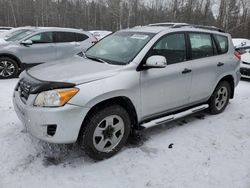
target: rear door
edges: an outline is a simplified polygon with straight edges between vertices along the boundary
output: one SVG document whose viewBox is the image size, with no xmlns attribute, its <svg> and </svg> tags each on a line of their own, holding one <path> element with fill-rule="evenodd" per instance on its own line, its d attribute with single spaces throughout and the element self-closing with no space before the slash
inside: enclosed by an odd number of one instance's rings
<svg viewBox="0 0 250 188">
<path fill-rule="evenodd" d="M 212 34 L 206 33 L 201 33 L 191 32 L 188 34 L 189 38 L 191 51 L 191 56 L 192 60 L 191 63 L 193 75 L 190 93 L 190 103 L 202 101 L 206 99 L 210 96 L 213 91 L 219 76 L 221 75 L 221 70 L 225 63 L 225 59 L 221 56 L 218 55 L 221 53 L 218 49 L 218 46 L 215 39 Z"/>
<path fill-rule="evenodd" d="M 34 43 L 31 45 L 22 45 L 20 46 L 20 50 L 22 58 L 23 63 L 43 63 L 55 60 L 56 58 L 57 60 L 57 55 L 55 45 L 53 42 L 53 33 L 51 32 L 43 32 L 36 34 L 25 40 L 30 40 Z"/>
<path fill-rule="evenodd" d="M 78 47 L 77 48 L 79 49 L 76 49 L 80 52 L 81 51 L 85 51 L 95 43 L 98 41 L 93 37 L 93 36 L 81 33 L 76 33 L 76 39 L 77 43 L 76 43 Z"/>
<path fill-rule="evenodd" d="M 57 58 L 60 59 L 67 58 L 74 55 L 78 53 L 79 49 L 81 48 L 79 43 L 77 41 L 76 34 L 73 32 L 68 32 L 56 31 L 58 32 L 54 32 L 54 39 L 57 51 Z"/>
</svg>

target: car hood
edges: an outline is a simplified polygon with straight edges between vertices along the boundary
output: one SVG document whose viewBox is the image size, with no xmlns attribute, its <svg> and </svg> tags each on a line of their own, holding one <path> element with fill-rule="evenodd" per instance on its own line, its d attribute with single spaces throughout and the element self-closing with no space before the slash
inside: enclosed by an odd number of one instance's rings
<svg viewBox="0 0 250 188">
<path fill-rule="evenodd" d="M 10 49 L 18 47 L 18 43 L 14 42 L 6 41 L 3 39 L 1 40 L 0 41 L 0 51 L 3 52 L 11 50 Z"/>
<path fill-rule="evenodd" d="M 45 63 L 32 68 L 27 71 L 29 75 L 35 78 L 40 80 L 45 81 L 64 82 L 73 83 L 77 85 L 84 83 L 90 82 L 106 78 L 113 76 L 119 73 L 121 66 L 106 64 L 98 62 L 77 56 L 75 56 L 68 59 L 57 61 Z"/>
<path fill-rule="evenodd" d="M 2 38 L 0 38 L 0 46 L 5 45 L 11 43 L 7 41 Z"/>
</svg>

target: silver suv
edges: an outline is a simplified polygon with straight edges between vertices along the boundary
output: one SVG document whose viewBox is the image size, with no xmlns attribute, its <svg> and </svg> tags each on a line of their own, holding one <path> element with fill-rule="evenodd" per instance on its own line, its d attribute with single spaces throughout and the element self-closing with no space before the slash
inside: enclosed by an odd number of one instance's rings
<svg viewBox="0 0 250 188">
<path fill-rule="evenodd" d="M 44 28 L 30 28 L 28 27 L 0 43 L 0 79 L 11 78 L 16 77 L 24 69 L 38 64 L 45 63 L 75 55 L 75 54 L 87 49 L 94 44 L 96 40 L 91 34 L 91 33 L 76 29 L 64 28 Z"/>
<path fill-rule="evenodd" d="M 87 154 L 95 159 L 104 159 L 112 156 L 120 150 L 127 140 L 130 133 L 134 131 L 168 122 L 176 119 L 208 108 L 212 114 L 217 114 L 223 111 L 234 96 L 234 90 L 240 79 L 240 58 L 234 54 L 234 49 L 230 35 L 212 27 L 204 28 L 200 26 L 177 24 L 169 24 L 165 26 L 145 26 L 119 31 L 105 38 L 88 50 L 83 57 L 76 56 L 47 65 L 40 65 L 22 73 L 18 84 L 15 89 L 13 100 L 15 109 L 20 119 L 31 134 L 40 139 L 52 143 L 73 143 L 77 141 L 83 146 Z"/>
</svg>

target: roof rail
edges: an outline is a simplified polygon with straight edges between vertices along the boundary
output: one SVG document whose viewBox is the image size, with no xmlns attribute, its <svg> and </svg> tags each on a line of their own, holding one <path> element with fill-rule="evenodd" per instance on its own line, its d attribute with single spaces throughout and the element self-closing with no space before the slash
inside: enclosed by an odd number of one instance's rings
<svg viewBox="0 0 250 188">
<path fill-rule="evenodd" d="M 178 23 L 170 22 L 166 22 L 164 23 L 157 23 L 149 24 L 149 26 L 156 26 L 167 27 L 180 26 L 184 25 L 183 26 L 189 25 L 186 23 Z"/>
<path fill-rule="evenodd" d="M 217 27 L 213 26 L 208 26 L 198 25 L 192 24 L 189 24 L 185 25 L 185 26 L 194 28 L 205 29 L 215 31 L 221 32 L 225 32 L 225 31 Z M 178 24 L 177 26 L 173 26 L 172 28 L 179 28 Z M 184 26 L 180 26 L 183 27 L 184 27 Z"/>
<path fill-rule="evenodd" d="M 199 25 L 184 23 L 175 23 L 167 22 L 165 23 L 159 23 L 149 24 L 149 26 L 158 26 L 167 27 L 174 28 L 189 27 L 203 29 L 211 30 L 221 32 L 225 32 L 225 31 L 221 29 L 214 26 L 207 26 Z"/>
</svg>

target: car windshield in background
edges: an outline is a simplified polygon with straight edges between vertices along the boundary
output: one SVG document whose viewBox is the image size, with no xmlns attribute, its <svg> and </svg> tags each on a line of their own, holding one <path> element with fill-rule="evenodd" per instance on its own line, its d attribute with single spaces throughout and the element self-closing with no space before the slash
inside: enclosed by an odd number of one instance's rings
<svg viewBox="0 0 250 188">
<path fill-rule="evenodd" d="M 16 36 L 24 32 L 29 31 L 29 29 L 20 29 L 22 30 L 17 30 L 10 32 L 12 31 L 8 31 L 8 32 L 5 36 L 6 39 L 9 39 L 11 37 Z"/>
<path fill-rule="evenodd" d="M 250 53 L 250 46 L 245 47 L 237 48 L 236 47 L 236 51 L 237 51 L 242 55 L 246 53 Z"/>
<path fill-rule="evenodd" d="M 10 37 L 4 40 L 9 41 L 13 41 L 11 42 L 15 41 L 18 41 L 29 35 L 34 32 L 36 31 L 34 30 L 27 30 L 23 31 L 13 35 Z"/>
<path fill-rule="evenodd" d="M 140 51 L 150 40 L 154 35 L 153 33 L 133 32 L 127 32 L 123 31 L 125 32 L 118 32 L 105 38 L 92 47 L 86 52 L 86 58 L 100 59 L 111 64 L 124 65 L 130 63 Z"/>
</svg>

